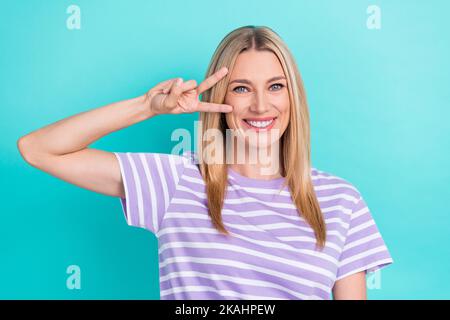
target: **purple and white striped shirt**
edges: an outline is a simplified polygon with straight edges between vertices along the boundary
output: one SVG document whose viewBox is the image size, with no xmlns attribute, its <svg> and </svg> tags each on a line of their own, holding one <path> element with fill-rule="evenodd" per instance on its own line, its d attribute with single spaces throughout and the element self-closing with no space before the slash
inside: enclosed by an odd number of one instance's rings
<svg viewBox="0 0 450 320">
<path fill-rule="evenodd" d="M 225 227 L 233 236 L 228 237 L 219 233 L 213 226 L 207 211 L 205 185 L 199 170 L 195 152 L 186 152 L 182 155 L 155 153 L 131 153 L 114 152 L 120 164 L 126 197 L 120 199 L 127 223 L 131 226 L 145 228 L 154 234 L 158 240 L 160 295 L 161 300 L 180 299 L 198 299 L 207 300 L 235 299 L 330 299 L 335 281 L 360 271 L 374 271 L 394 262 L 366 204 L 358 190 L 350 182 L 312 167 L 311 174 L 315 190 L 327 225 L 327 240 L 325 248 L 321 251 L 315 249 L 316 240 L 312 229 L 299 214 L 291 199 L 288 186 L 278 192 L 285 178 L 263 180 L 245 177 L 230 168 L 228 172 L 228 185 L 222 215 Z"/>
</svg>

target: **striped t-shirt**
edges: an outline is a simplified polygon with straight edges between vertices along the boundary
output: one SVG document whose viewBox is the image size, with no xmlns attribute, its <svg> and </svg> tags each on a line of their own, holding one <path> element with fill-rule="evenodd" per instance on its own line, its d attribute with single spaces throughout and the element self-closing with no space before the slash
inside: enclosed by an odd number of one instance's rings
<svg viewBox="0 0 450 320">
<path fill-rule="evenodd" d="M 197 154 L 190 152 L 179 155 L 157 153 L 146 153 L 114 152 L 120 164 L 125 193 L 125 197 L 120 199 L 127 223 L 131 226 L 145 228 L 157 237 L 158 243 L 160 298 L 164 300 L 173 299 L 196 299 L 209 300 L 234 299 L 332 299 L 331 291 L 335 281 L 360 271 L 371 272 L 390 264 L 393 260 L 366 204 L 358 190 L 348 181 L 312 167 L 311 172 L 314 187 L 327 227 L 327 243 L 322 251 L 315 248 L 316 240 L 312 228 L 300 217 L 291 197 L 287 186 L 279 192 L 284 178 L 265 180 L 246 177 L 229 168 L 227 190 L 222 211 L 222 219 L 231 236 L 223 235 L 214 228 L 207 211 L 205 185 L 199 170 Z"/>
</svg>

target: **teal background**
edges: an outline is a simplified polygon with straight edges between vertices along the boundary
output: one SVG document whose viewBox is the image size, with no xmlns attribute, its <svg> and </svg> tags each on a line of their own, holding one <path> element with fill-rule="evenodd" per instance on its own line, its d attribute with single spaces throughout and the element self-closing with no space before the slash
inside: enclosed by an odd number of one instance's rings
<svg viewBox="0 0 450 320">
<path fill-rule="evenodd" d="M 449 92 L 450 66 L 449 21 L 450 1 L 324 1 L 194 1 L 2 1 L 0 13 L 0 159 L 2 200 L 0 231 L 0 299 L 159 299 L 157 240 L 151 232 L 127 226 L 118 199 L 88 191 L 55 178 L 30 166 L 21 158 L 16 146 L 19 137 L 57 120 L 116 101 L 140 95 L 157 83 L 176 76 L 201 81 L 216 46 L 229 31 L 244 25 L 267 25 L 280 34 L 295 56 L 305 83 L 311 115 L 313 166 L 347 179 L 359 189 L 369 206 L 394 260 L 394 264 L 381 271 L 381 289 L 368 289 L 369 299 L 450 299 L 450 212 L 446 202 L 449 198 L 450 130 Z M 109 151 L 154 152 L 170 152 L 175 143 L 170 140 L 171 132 L 180 126 L 192 132 L 198 113 L 179 115 L 163 115 L 106 136 L 90 146 Z M 371 3 L 381 7 L 381 30 L 370 30 L 366 28 L 367 8 Z M 66 29 L 67 8 L 71 3 L 81 7 L 81 30 Z M 68 290 L 66 268 L 73 264 L 81 267 L 81 290 Z"/>
</svg>

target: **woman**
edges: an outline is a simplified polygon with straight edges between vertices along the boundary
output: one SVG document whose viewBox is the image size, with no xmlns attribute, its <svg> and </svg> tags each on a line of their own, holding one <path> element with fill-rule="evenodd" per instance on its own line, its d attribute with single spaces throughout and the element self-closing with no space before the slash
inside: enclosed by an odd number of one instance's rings
<svg viewBox="0 0 450 320">
<path fill-rule="evenodd" d="M 193 80 L 171 79 L 157 85 L 142 96 L 112 104 L 67 118 L 24 136 L 18 142 L 20 152 L 28 163 L 59 178 L 84 188 L 108 195 L 120 197 L 127 224 L 148 229 L 158 237 L 161 299 L 331 299 L 366 299 L 366 272 L 382 268 L 393 261 L 362 196 L 352 184 L 341 178 L 311 167 L 310 150 L 309 113 L 301 77 L 293 57 L 280 37 L 271 28 L 248 26 L 233 30 L 221 41 L 209 65 L 206 80 L 199 85 Z M 177 114 L 200 112 L 201 127 L 198 154 L 189 151 L 179 155 L 172 154 L 107 152 L 87 147 L 104 135 L 162 114 Z M 207 139 L 209 132 L 220 132 L 223 136 L 232 131 L 232 144 Z M 266 156 L 266 161 L 238 161 L 244 152 L 246 159 L 255 153 Z"/>
</svg>

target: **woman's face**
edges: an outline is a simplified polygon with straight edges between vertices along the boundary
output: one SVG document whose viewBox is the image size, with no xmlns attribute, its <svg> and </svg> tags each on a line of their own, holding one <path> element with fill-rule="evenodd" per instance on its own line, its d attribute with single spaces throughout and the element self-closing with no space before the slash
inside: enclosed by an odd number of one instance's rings
<svg viewBox="0 0 450 320">
<path fill-rule="evenodd" d="M 259 148 L 266 148 L 275 143 L 279 143 L 280 138 L 288 126 L 290 104 L 286 76 L 276 55 L 270 51 L 261 51 L 251 50 L 240 53 L 237 58 L 231 74 L 224 102 L 233 106 L 233 112 L 225 114 L 227 126 L 237 135 L 238 139 L 244 139 L 246 151 L 249 146 Z M 249 137 L 257 137 L 250 140 Z"/>
</svg>

